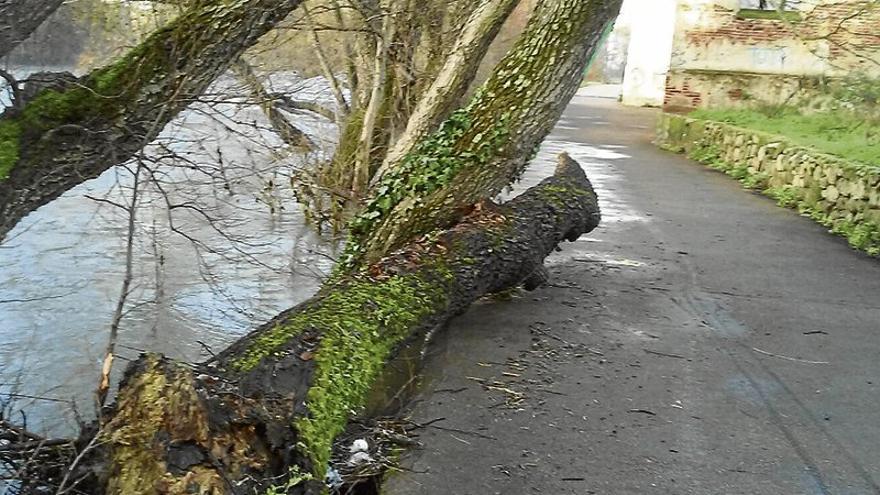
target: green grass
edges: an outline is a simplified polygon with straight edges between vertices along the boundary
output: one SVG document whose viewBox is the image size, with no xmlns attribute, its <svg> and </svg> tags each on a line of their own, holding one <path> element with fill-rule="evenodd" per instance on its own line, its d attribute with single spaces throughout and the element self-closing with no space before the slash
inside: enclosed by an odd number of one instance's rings
<svg viewBox="0 0 880 495">
<path fill-rule="evenodd" d="M 737 126 L 783 136 L 796 145 L 811 147 L 819 151 L 880 169 L 880 122 L 860 120 L 850 113 L 841 111 L 806 115 L 800 114 L 793 110 L 771 111 L 740 109 L 710 109 L 695 111 L 689 115 L 693 118 L 723 122 Z"/>
<path fill-rule="evenodd" d="M 798 11 L 782 10 L 750 9 L 744 8 L 737 11 L 737 17 L 741 19 L 781 20 L 792 22 L 797 22 L 803 20 L 802 14 Z"/>
</svg>

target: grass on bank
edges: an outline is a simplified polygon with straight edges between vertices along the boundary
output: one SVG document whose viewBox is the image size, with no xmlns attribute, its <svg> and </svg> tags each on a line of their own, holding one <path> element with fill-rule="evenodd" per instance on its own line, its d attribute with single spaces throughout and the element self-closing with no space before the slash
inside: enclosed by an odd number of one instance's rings
<svg viewBox="0 0 880 495">
<path fill-rule="evenodd" d="M 820 151 L 874 167 L 880 168 L 880 120 L 861 119 L 853 113 L 844 111 L 810 114 L 801 114 L 793 109 L 700 109 L 689 114 L 694 118 L 722 122 L 741 127 L 784 136 L 791 142 L 798 145 L 811 147 Z"/>
</svg>

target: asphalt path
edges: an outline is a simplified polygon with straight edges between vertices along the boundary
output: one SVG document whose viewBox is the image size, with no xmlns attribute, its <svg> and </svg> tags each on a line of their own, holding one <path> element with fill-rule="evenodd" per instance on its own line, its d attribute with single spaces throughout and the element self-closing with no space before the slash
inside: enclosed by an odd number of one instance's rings
<svg viewBox="0 0 880 495">
<path fill-rule="evenodd" d="M 564 149 L 581 161 L 602 199 L 604 225 L 549 258 L 552 285 L 502 301 L 486 301 L 475 306 L 436 338 L 426 364 L 424 385 L 412 404 L 411 419 L 417 423 L 433 423 L 418 431 L 422 446 L 403 455 L 404 472 L 390 476 L 383 493 L 395 495 L 460 494 L 811 494 L 880 495 L 880 261 L 855 251 L 814 222 L 744 189 L 733 179 L 677 155 L 658 150 L 652 143 L 656 110 L 623 108 L 611 100 L 577 96 L 520 187 L 549 174 L 553 154 Z"/>
</svg>

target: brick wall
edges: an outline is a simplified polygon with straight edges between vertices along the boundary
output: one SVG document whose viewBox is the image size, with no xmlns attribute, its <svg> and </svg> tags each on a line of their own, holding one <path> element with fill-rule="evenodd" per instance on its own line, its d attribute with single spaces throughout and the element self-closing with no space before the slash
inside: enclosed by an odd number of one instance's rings
<svg viewBox="0 0 880 495">
<path fill-rule="evenodd" d="M 682 0 L 680 9 L 671 66 L 667 77 L 664 107 L 667 111 L 682 112 L 701 107 L 740 106 L 762 103 L 796 103 L 810 107 L 820 107 L 828 103 L 827 88 L 843 77 L 863 73 L 880 77 L 880 6 L 869 0 L 827 0 L 804 14 L 802 20 L 783 20 L 776 18 L 749 18 L 719 0 Z"/>
<path fill-rule="evenodd" d="M 686 43 L 693 45 L 707 45 L 714 42 L 725 41 L 742 44 L 757 45 L 792 39 L 795 35 L 788 24 L 782 21 L 765 19 L 748 19 L 738 18 L 733 10 L 716 7 L 712 8 L 712 15 L 724 20 L 721 25 L 712 29 L 701 29 L 689 30 L 685 32 Z"/>
</svg>

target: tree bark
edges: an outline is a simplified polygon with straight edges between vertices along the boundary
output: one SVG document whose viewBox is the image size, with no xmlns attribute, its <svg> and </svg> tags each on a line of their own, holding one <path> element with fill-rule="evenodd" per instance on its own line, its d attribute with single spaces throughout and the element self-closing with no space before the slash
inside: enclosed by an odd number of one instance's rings
<svg viewBox="0 0 880 495">
<path fill-rule="evenodd" d="M 0 0 L 0 58 L 5 57 L 17 46 L 26 39 L 56 10 L 62 5 L 63 0 Z"/>
<path fill-rule="evenodd" d="M 382 168 L 375 174 L 374 183 L 390 167 L 411 152 L 416 143 L 438 127 L 461 103 L 462 99 L 473 80 L 488 49 L 519 0 L 484 0 L 471 15 L 442 67 L 431 85 L 419 100 L 407 123 L 405 131 L 387 153 Z"/>
<path fill-rule="evenodd" d="M 462 313 L 478 297 L 518 285 L 542 267 L 543 260 L 563 240 L 573 241 L 599 224 L 599 213 L 595 194 L 581 167 L 564 154 L 554 175 L 507 204 L 480 209 L 452 228 L 399 250 L 362 271 L 334 277 L 311 299 L 277 316 L 208 362 L 190 368 L 157 355 L 146 355 L 130 366 L 120 387 L 116 403 L 95 432 L 81 438 L 78 444 L 93 446 L 73 477 L 87 476 L 78 489 L 96 494 L 264 493 L 271 486 L 283 486 L 288 494 L 319 494 L 324 490 L 323 479 L 334 438 L 342 431 L 352 411 L 358 410 L 387 360 L 406 339 Z"/>
<path fill-rule="evenodd" d="M 595 50 L 606 27 L 617 16 L 622 0 L 544 0 L 538 6 L 523 35 L 466 108 L 456 112 L 434 133 L 423 140 L 397 164 L 392 165 L 375 187 L 373 197 L 361 214 L 352 221 L 345 262 L 351 265 L 368 263 L 436 227 L 453 224 L 468 207 L 486 198 L 494 197 L 519 176 L 578 88 L 589 59 Z"/>
<path fill-rule="evenodd" d="M 314 20 L 308 10 L 304 7 L 304 15 L 315 53 L 325 77 L 330 85 L 333 94 L 337 104 L 337 116 L 334 120 L 341 126 L 344 122 L 346 116 L 350 113 L 351 108 L 344 95 L 340 84 L 335 74 L 328 61 L 314 24 Z M 341 21 L 342 17 L 337 5 L 336 10 L 337 18 Z"/>
<path fill-rule="evenodd" d="M 382 21 L 382 35 L 376 41 L 376 54 L 374 59 L 373 78 L 367 106 L 364 111 L 360 132 L 354 157 L 352 192 L 356 198 L 362 197 L 366 192 L 373 161 L 373 148 L 377 122 L 386 99 L 388 67 L 390 62 L 388 56 L 395 23 L 391 15 L 385 15 Z"/>
<path fill-rule="evenodd" d="M 75 186 L 130 158 L 145 145 L 154 139 L 169 121 L 195 99 L 248 48 L 298 6 L 302 0 L 206 0 L 195 3 L 172 22 L 159 30 L 117 62 L 93 72 L 65 90 L 45 90 L 20 109 L 7 110 L 0 120 L 0 240 L 24 216 Z"/>
</svg>

